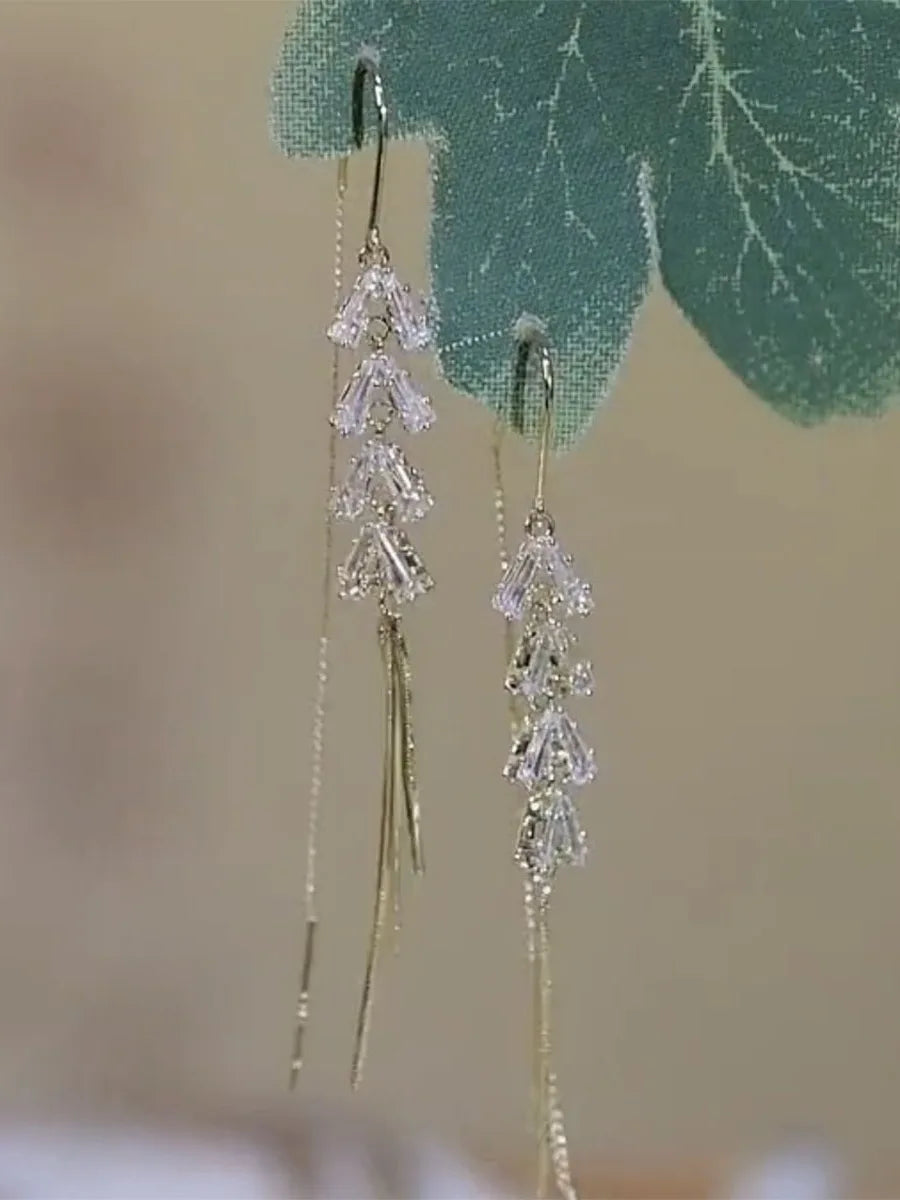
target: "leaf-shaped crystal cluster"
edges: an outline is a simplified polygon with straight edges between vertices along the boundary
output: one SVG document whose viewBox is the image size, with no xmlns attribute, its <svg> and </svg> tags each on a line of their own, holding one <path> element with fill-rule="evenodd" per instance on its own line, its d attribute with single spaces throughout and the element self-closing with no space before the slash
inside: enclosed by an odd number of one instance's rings
<svg viewBox="0 0 900 1200">
<path fill-rule="evenodd" d="M 392 611 L 398 604 L 411 602 L 434 585 L 421 557 L 400 526 L 423 518 L 434 502 L 418 470 L 410 463 L 401 446 L 386 436 L 395 421 L 410 435 L 429 429 L 435 418 L 430 399 L 418 388 L 411 376 L 385 348 L 392 335 L 403 351 L 423 350 L 430 342 L 426 303 L 398 280 L 382 247 L 374 261 L 371 249 L 362 251 L 363 267 L 328 329 L 328 338 L 338 346 L 356 349 L 366 335 L 372 350 L 357 365 L 337 400 L 330 420 L 342 437 L 368 437 L 349 465 L 344 481 L 332 491 L 331 512 L 341 520 L 364 520 L 347 558 L 338 571 L 339 595 L 356 599 L 375 594 L 382 607 Z"/>
<path fill-rule="evenodd" d="M 538 595 L 549 590 L 566 608 L 567 614 L 588 615 L 593 609 L 592 590 L 590 584 L 580 579 L 575 571 L 571 557 L 564 553 L 553 535 L 548 532 L 533 534 L 526 531 L 526 535 L 502 579 L 494 598 L 494 607 L 509 620 L 521 620 L 530 602 Z"/>
<path fill-rule="evenodd" d="M 362 436 L 378 421 L 376 406 L 379 400 L 391 409 L 384 416 L 395 415 L 408 433 L 419 433 L 429 428 L 434 420 L 434 412 L 429 398 L 418 389 L 408 372 L 400 367 L 393 358 L 381 351 L 364 359 L 346 384 L 332 415 L 332 422 L 342 436 Z"/>
<path fill-rule="evenodd" d="M 399 602 L 410 602 L 430 589 L 434 584 L 421 558 L 404 532 L 385 522 L 367 522 L 361 529 L 345 562 L 338 570 L 340 596 L 356 599 L 372 594 Z"/>
<path fill-rule="evenodd" d="M 553 532 L 553 523 L 543 511 L 530 517 L 523 540 L 506 569 L 494 596 L 494 607 L 508 620 L 522 623 L 507 673 L 506 688 L 523 703 L 524 714 L 516 729 L 503 775 L 527 789 L 529 796 L 517 839 L 516 858 L 543 890 L 549 888 L 558 866 L 583 862 L 586 841 L 570 791 L 591 782 L 596 773 L 594 755 L 566 707 L 569 697 L 590 695 L 593 690 L 593 671 L 590 662 L 577 656 L 575 635 L 566 623 L 573 616 L 585 616 L 594 608 L 591 586 L 578 575 L 571 558 L 563 552 Z"/>
<path fill-rule="evenodd" d="M 336 344 L 346 348 L 357 348 L 368 327 L 374 309 L 379 309 L 394 332 L 398 342 L 405 351 L 425 350 L 430 343 L 431 334 L 427 316 L 427 307 L 422 298 L 414 294 L 408 286 L 401 284 L 392 268 L 384 262 L 374 262 L 367 266 L 356 279 L 352 289 L 340 308 L 328 330 L 328 337 Z"/>
<path fill-rule="evenodd" d="M 409 461 L 399 445 L 381 440 L 371 440 L 366 443 L 351 463 L 343 484 L 334 491 L 331 501 L 333 515 L 345 520 L 356 520 L 367 510 L 376 511 L 392 510 L 401 522 L 412 522 L 424 517 L 433 504 L 433 498 L 427 489 L 420 473 Z"/>
<path fill-rule="evenodd" d="M 582 865 L 585 859 L 586 841 L 576 806 L 568 793 L 562 789 L 554 787 L 530 800 L 521 821 L 516 848 L 516 858 L 523 866 L 540 879 L 551 879 L 560 863 Z"/>
<path fill-rule="evenodd" d="M 570 445 L 585 431 L 621 366 L 644 295 L 657 278 L 719 358 L 774 409 L 806 425 L 837 413 L 878 414 L 900 397 L 900 171 L 897 166 L 900 101 L 900 11 L 895 0 L 640 0 L 340 0 L 303 0 L 286 35 L 273 86 L 272 130 L 285 154 L 311 156 L 342 154 L 346 145 L 346 76 L 362 42 L 374 46 L 390 69 L 397 135 L 427 141 L 432 161 L 431 262 L 440 326 L 437 351 L 448 382 L 510 417 L 502 348 L 521 313 L 539 314 L 557 348 L 556 438 Z M 365 286 L 391 304 L 394 281 L 376 271 Z M 354 310 L 341 314 L 342 336 L 352 340 L 362 328 Z M 528 399 L 522 425 L 534 432 L 541 410 L 538 398 Z"/>
</svg>

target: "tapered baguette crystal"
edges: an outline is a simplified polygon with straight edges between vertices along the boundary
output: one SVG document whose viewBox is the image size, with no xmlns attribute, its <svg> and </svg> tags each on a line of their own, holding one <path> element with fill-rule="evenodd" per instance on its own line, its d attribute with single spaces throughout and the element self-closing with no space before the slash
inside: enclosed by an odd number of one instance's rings
<svg viewBox="0 0 900 1200">
<path fill-rule="evenodd" d="M 493 607 L 509 620 L 521 620 L 530 594 L 542 567 L 541 546 L 537 539 L 526 537 L 508 566 L 493 598 Z"/>
<path fill-rule="evenodd" d="M 351 376 L 340 395 L 332 417 L 332 423 L 342 436 L 361 436 L 367 431 L 372 406 L 377 388 L 383 386 L 383 373 L 382 356 L 373 356 L 363 360 Z"/>
<path fill-rule="evenodd" d="M 575 663 L 571 668 L 569 674 L 569 689 L 573 695 L 582 696 L 589 696 L 593 694 L 595 684 L 593 668 L 591 662 L 587 660 L 582 660 Z"/>
<path fill-rule="evenodd" d="M 531 790 L 563 780 L 577 786 L 584 785 L 594 778 L 596 771 L 593 753 L 584 741 L 574 721 L 565 711 L 550 706 L 538 714 L 516 735 L 504 773 L 509 778 Z"/>
<path fill-rule="evenodd" d="M 545 566 L 561 596 L 571 613 L 583 616 L 588 615 L 593 609 L 594 605 L 591 585 L 580 578 L 575 570 L 571 557 L 563 553 L 555 539 L 549 538 L 544 541 L 544 558 Z"/>
<path fill-rule="evenodd" d="M 596 776 L 596 767 L 593 753 L 584 740 L 574 720 L 566 712 L 561 712 L 556 727 L 556 734 L 558 738 L 558 752 L 565 765 L 567 779 L 577 786 L 581 786 L 590 782 Z"/>
<path fill-rule="evenodd" d="M 384 294 L 383 276 L 386 269 L 379 265 L 372 265 L 358 275 L 350 292 L 340 307 L 327 331 L 328 338 L 334 343 L 346 348 L 357 347 L 368 326 L 372 302 L 383 298 Z"/>
<path fill-rule="evenodd" d="M 555 787 L 542 795 L 533 797 L 523 816 L 518 835 L 515 858 L 518 862 L 533 873 L 545 878 L 551 877 L 560 865 L 583 865 L 586 853 L 586 840 L 575 804 L 569 795 L 561 789 Z"/>
<path fill-rule="evenodd" d="M 371 317 L 379 314 L 379 307 L 383 309 L 400 344 L 406 350 L 421 350 L 429 345 L 431 337 L 426 306 L 422 298 L 400 283 L 392 269 L 382 264 L 373 264 L 361 272 L 328 329 L 327 335 L 332 342 L 346 348 L 357 347 L 368 326 Z"/>
<path fill-rule="evenodd" d="M 348 381 L 339 398 L 332 417 L 332 423 L 342 436 L 360 436 L 365 434 L 370 426 L 373 405 L 380 394 L 389 402 L 408 433 L 419 433 L 430 427 L 434 420 L 434 411 L 429 398 L 416 387 L 407 371 L 400 367 L 389 355 L 379 352 L 364 359 Z"/>
<path fill-rule="evenodd" d="M 384 278 L 383 284 L 386 303 L 392 326 L 399 342 L 403 349 L 409 351 L 426 349 L 431 340 L 427 309 L 423 299 L 408 287 L 401 284 L 392 272 L 388 272 Z"/>
<path fill-rule="evenodd" d="M 358 518 L 367 509 L 378 511 L 391 508 L 399 521 L 410 522 L 421 519 L 433 505 L 433 499 L 428 491 L 420 474 L 410 463 L 398 445 L 379 441 L 369 441 L 351 462 L 345 482 L 332 494 L 331 510 L 339 519 L 352 520 Z"/>
<path fill-rule="evenodd" d="M 385 525 L 378 525 L 378 533 L 384 567 L 383 576 L 385 590 L 398 600 L 410 602 L 433 587 L 433 580 L 427 571 L 421 558 L 407 537 L 401 531 Z"/>
<path fill-rule="evenodd" d="M 433 424 L 435 416 L 431 401 L 414 383 L 409 373 L 391 361 L 391 371 L 387 384 L 389 395 L 402 425 L 408 433 L 413 434 L 425 431 Z"/>
<path fill-rule="evenodd" d="M 343 566 L 338 569 L 339 590 L 342 597 L 357 599 L 373 593 L 396 602 L 410 602 L 433 587 L 433 581 L 417 551 L 402 531 L 382 522 L 373 521 L 364 524 Z"/>
</svg>

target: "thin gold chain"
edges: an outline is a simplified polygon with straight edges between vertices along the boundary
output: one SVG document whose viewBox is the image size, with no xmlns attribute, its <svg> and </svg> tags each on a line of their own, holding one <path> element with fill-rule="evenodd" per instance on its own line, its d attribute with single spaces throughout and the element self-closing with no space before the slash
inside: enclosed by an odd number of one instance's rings
<svg viewBox="0 0 900 1200">
<path fill-rule="evenodd" d="M 318 923 L 317 904 L 317 859 L 320 814 L 324 772 L 325 728 L 328 690 L 331 618 L 332 614 L 334 519 L 331 512 L 330 499 L 336 478 L 337 430 L 329 423 L 327 496 L 325 516 L 317 668 L 311 739 L 311 759 L 308 795 L 306 860 L 304 894 L 305 940 L 296 1010 L 290 1081 L 291 1089 L 295 1086 L 303 1063 L 304 1039 L 309 1017 L 309 993 L 314 960 L 316 927 Z M 333 269 L 335 308 L 341 302 L 343 285 L 344 216 L 348 158 L 345 154 L 337 163 L 335 233 Z M 331 378 L 331 405 L 333 410 L 339 391 L 339 350 L 335 344 L 332 355 Z"/>
<path fill-rule="evenodd" d="M 539 1175 L 545 1178 L 551 1165 L 557 1192 L 565 1200 L 577 1200 L 571 1170 L 564 1114 L 553 1059 L 552 1020 L 552 980 L 550 959 L 549 906 L 546 898 L 539 897 L 537 916 L 537 953 L 536 964 L 538 1013 L 536 1023 L 542 1103 L 541 1124 L 542 1149 Z"/>
</svg>

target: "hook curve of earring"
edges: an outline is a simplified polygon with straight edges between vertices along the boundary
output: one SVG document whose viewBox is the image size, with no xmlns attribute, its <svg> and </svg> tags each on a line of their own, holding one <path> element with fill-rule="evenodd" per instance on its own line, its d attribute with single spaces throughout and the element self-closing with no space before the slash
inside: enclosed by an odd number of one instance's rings
<svg viewBox="0 0 900 1200">
<path fill-rule="evenodd" d="M 543 400 L 536 485 L 533 508 L 537 512 L 545 514 L 545 496 L 548 461 L 553 440 L 555 376 L 551 348 L 546 334 L 538 323 L 522 320 L 518 324 L 517 344 L 512 409 L 517 412 L 524 412 L 524 393 L 527 382 L 527 372 L 529 360 L 533 356 L 537 358 L 543 393 Z"/>
<path fill-rule="evenodd" d="M 365 138 L 364 99 L 366 78 L 371 78 L 374 103 L 377 120 L 377 137 L 376 158 L 365 245 L 372 251 L 381 244 L 379 222 L 389 129 L 388 112 L 385 96 L 385 84 L 378 64 L 372 55 L 362 52 L 357 60 L 352 80 L 351 119 L 353 140 L 357 150 L 362 148 Z"/>
</svg>

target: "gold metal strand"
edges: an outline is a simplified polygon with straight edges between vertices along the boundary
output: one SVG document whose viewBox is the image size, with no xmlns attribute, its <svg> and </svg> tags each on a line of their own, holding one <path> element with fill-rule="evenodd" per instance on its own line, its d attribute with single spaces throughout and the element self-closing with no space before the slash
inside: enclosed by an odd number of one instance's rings
<svg viewBox="0 0 900 1200">
<path fill-rule="evenodd" d="M 289 1083 L 291 1089 L 295 1088 L 303 1064 L 305 1035 L 308 1024 L 310 988 L 315 956 L 316 931 L 318 922 L 316 900 L 317 880 L 316 876 L 320 806 L 323 781 L 325 730 L 329 669 L 330 631 L 331 626 L 334 518 L 326 501 L 316 688 L 311 739 L 311 764 L 308 800 L 306 860 L 304 896 L 305 934 L 301 973 L 296 1006 Z M 342 291 L 344 214 L 348 160 L 346 155 L 339 158 L 337 166 L 334 262 L 333 272 L 336 304 L 340 302 Z M 335 483 L 337 432 L 329 423 L 327 496 L 330 498 Z M 335 345 L 332 355 L 331 378 L 331 400 L 333 408 L 339 394 L 339 351 Z"/>
<path fill-rule="evenodd" d="M 401 839 L 400 834 L 403 813 L 397 799 L 397 781 L 403 786 L 404 740 L 406 733 L 404 728 L 401 704 L 402 684 L 398 659 L 398 623 L 396 617 L 390 617 L 389 624 L 391 685 L 390 690 L 390 702 L 393 708 L 391 753 L 392 791 L 390 865 L 390 892 L 393 915 L 392 929 L 394 953 L 399 950 L 401 926 Z"/>
<path fill-rule="evenodd" d="M 400 827 L 402 819 L 401 807 L 396 801 L 396 793 L 392 812 L 392 826 L 391 830 L 389 894 L 392 908 L 391 937 L 391 948 L 395 955 L 399 952 L 403 918 L 402 913 L 403 892 L 401 870 L 401 848 Z M 395 702 L 395 713 L 394 720 L 396 737 L 397 715 Z M 395 781 L 397 777 L 395 766 L 394 771 Z"/>
<path fill-rule="evenodd" d="M 385 686 L 385 730 L 380 832 L 376 877 L 376 888 L 371 931 L 363 986 L 358 1017 L 351 1071 L 351 1086 L 355 1091 L 361 1083 L 366 1059 L 372 1015 L 375 982 L 386 916 L 392 893 L 391 878 L 393 863 L 393 837 L 396 796 L 396 759 L 395 644 L 391 616 L 385 615 L 379 627 L 379 639 L 384 666 Z"/>
<path fill-rule="evenodd" d="M 398 703 L 399 728 L 400 772 L 412 869 L 415 875 L 423 875 L 425 868 L 425 862 L 422 838 L 413 721 L 413 708 L 411 670 L 405 637 L 398 618 L 394 624 L 395 648 L 394 658 L 397 677 L 396 692 Z"/>
</svg>

